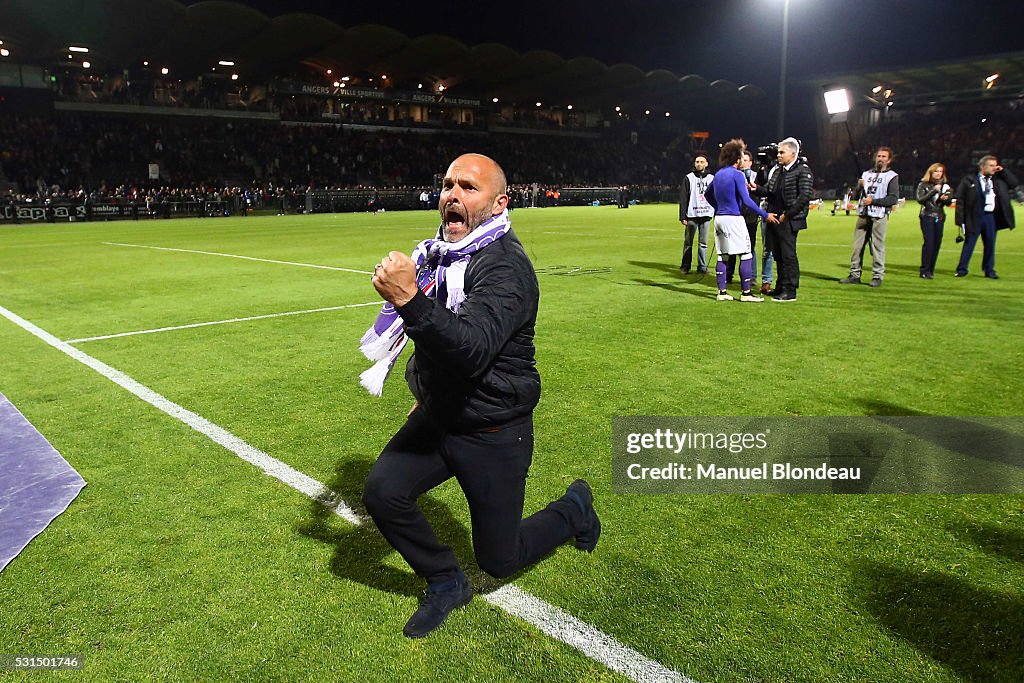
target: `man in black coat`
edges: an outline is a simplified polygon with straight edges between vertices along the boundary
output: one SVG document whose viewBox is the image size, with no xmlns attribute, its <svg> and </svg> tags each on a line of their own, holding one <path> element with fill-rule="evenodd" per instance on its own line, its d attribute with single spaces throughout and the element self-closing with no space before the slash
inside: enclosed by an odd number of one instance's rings
<svg viewBox="0 0 1024 683">
<path fill-rule="evenodd" d="M 771 249 L 775 259 L 777 272 L 776 288 L 770 294 L 776 302 L 796 301 L 800 274 L 796 247 L 798 232 L 806 228 L 809 204 L 813 196 L 813 176 L 809 167 L 799 156 L 799 142 L 793 138 L 787 138 L 779 143 L 777 155 L 778 164 L 770 173 L 766 187 L 758 189 L 757 195 L 767 197 L 768 227 L 766 234 L 767 247 Z"/>
<path fill-rule="evenodd" d="M 965 233 L 961 254 L 955 277 L 966 277 L 969 263 L 979 235 L 983 243 L 983 254 L 982 267 L 986 278 L 998 279 L 995 269 L 995 252 L 996 234 L 998 230 L 1015 227 L 1015 217 L 1011 203 L 1010 190 L 1018 185 L 1017 177 L 1002 167 L 995 156 L 986 155 L 979 160 L 978 173 L 965 176 L 958 187 L 955 220 Z"/>
<path fill-rule="evenodd" d="M 470 249 L 462 245 L 486 244 L 470 254 L 461 284 L 450 272 L 429 285 L 417 285 L 416 263 L 404 253 L 393 251 L 376 266 L 372 282 L 380 296 L 396 308 L 416 349 L 407 366 L 406 379 L 416 401 L 402 428 L 390 441 L 368 475 L 363 502 L 384 537 L 428 584 L 425 600 L 402 630 L 410 638 L 422 637 L 441 625 L 450 612 L 472 600 L 472 589 L 451 548 L 439 541 L 416 503 L 419 496 L 454 476 L 465 494 L 471 514 L 474 551 L 480 568 L 495 577 L 506 577 L 530 565 L 575 536 L 577 548 L 592 552 L 601 533 L 590 486 L 577 479 L 562 497 L 523 520 L 526 476 L 532 460 L 534 437 L 532 415 L 540 395 L 540 379 L 535 363 L 534 331 L 539 299 L 538 279 L 526 252 L 511 228 L 499 235 L 482 236 L 491 224 L 504 218 L 508 201 L 504 173 L 494 160 L 472 153 L 457 158 L 447 170 L 439 203 L 441 218 L 440 236 L 453 250 Z M 464 296 L 453 306 L 450 292 L 460 286 Z"/>
</svg>

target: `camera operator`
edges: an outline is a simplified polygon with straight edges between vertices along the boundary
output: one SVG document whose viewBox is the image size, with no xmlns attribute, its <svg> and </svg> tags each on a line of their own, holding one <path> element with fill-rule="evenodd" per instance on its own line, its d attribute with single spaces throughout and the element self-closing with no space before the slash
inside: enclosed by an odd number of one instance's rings
<svg viewBox="0 0 1024 683">
<path fill-rule="evenodd" d="M 775 258 L 778 272 L 776 288 L 768 293 L 776 301 L 783 302 L 796 301 L 800 274 L 796 246 L 798 232 L 807 228 L 808 207 L 813 195 L 813 175 L 804 158 L 799 157 L 800 141 L 790 137 L 778 143 L 777 164 L 770 172 L 765 186 L 758 186 L 757 194 L 767 199 L 768 222 L 765 247 L 770 249 Z"/>
<path fill-rule="evenodd" d="M 684 245 L 680 267 L 681 274 L 685 275 L 689 273 L 692 262 L 692 247 L 694 236 L 698 235 L 698 273 L 707 273 L 707 254 L 709 227 L 714 211 L 703 195 L 715 176 L 707 171 L 709 163 L 706 153 L 700 152 L 694 156 L 693 170 L 684 177 L 681 189 L 679 207 L 679 220 L 685 226 Z"/>
<path fill-rule="evenodd" d="M 860 284 L 862 271 L 863 253 L 869 237 L 872 256 L 872 278 L 869 284 L 873 287 L 879 287 L 884 277 L 885 263 L 885 242 L 889 213 L 899 200 L 899 187 L 898 174 L 889 168 L 892 160 L 892 150 L 887 147 L 880 147 L 876 150 L 874 167 L 864 172 L 858 183 L 861 199 L 858 208 L 858 218 L 855 225 L 849 277 L 840 280 L 840 284 Z"/>
</svg>

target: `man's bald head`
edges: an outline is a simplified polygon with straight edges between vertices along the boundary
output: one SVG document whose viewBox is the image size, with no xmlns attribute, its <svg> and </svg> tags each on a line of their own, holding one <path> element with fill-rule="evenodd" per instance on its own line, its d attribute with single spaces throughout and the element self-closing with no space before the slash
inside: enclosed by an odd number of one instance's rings
<svg viewBox="0 0 1024 683">
<path fill-rule="evenodd" d="M 506 178 L 502 169 L 494 160 L 484 155 L 472 153 L 462 155 L 453 161 L 449 167 L 444 179 L 438 208 L 442 217 L 445 240 L 452 242 L 459 241 L 490 217 L 501 213 L 507 207 Z"/>
</svg>

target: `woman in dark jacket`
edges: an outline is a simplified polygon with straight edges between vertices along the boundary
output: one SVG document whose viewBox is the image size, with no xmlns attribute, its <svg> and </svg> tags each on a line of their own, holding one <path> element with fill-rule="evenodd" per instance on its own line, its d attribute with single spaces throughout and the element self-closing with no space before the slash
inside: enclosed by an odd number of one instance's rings
<svg viewBox="0 0 1024 683">
<path fill-rule="evenodd" d="M 942 241 L 945 213 L 944 207 L 950 205 L 953 199 L 953 191 L 948 182 L 943 164 L 933 163 L 929 167 L 916 188 L 916 199 L 922 205 L 919 216 L 923 239 L 923 244 L 921 256 L 920 278 L 932 279 L 939 249 Z"/>
</svg>

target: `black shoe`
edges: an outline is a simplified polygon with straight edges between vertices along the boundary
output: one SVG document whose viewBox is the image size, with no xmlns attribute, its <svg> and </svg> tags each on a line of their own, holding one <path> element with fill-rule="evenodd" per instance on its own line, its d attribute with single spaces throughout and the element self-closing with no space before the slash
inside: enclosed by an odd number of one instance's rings
<svg viewBox="0 0 1024 683">
<path fill-rule="evenodd" d="M 473 592 L 466 576 L 462 575 L 456 582 L 456 586 L 449 590 L 433 591 L 429 588 L 425 592 L 425 596 L 420 606 L 408 621 L 403 630 L 403 634 L 409 638 L 422 638 L 442 625 L 447 617 L 453 610 L 469 603 L 473 596 Z"/>
<path fill-rule="evenodd" d="M 999 276 L 993 271 L 985 274 L 985 277 L 989 279 L 999 279 Z"/>
<path fill-rule="evenodd" d="M 839 284 L 861 284 L 861 279 L 859 276 L 855 277 L 851 275 L 846 278 L 839 280 Z"/>
<path fill-rule="evenodd" d="M 962 278 L 967 276 L 968 273 L 964 272 L 955 272 L 954 277 L 958 278 Z"/>
<path fill-rule="evenodd" d="M 595 548 L 601 533 L 601 524 L 593 505 L 593 492 L 588 482 L 582 479 L 577 479 L 568 487 L 564 497 L 575 503 L 583 513 L 583 520 L 581 528 L 576 534 L 575 546 L 579 549 L 591 553 Z"/>
<path fill-rule="evenodd" d="M 869 284 L 870 288 L 871 287 L 877 288 L 881 286 L 882 282 L 882 278 L 872 278 L 872 279 Z"/>
<path fill-rule="evenodd" d="M 696 273 L 703 274 L 707 273 L 707 268 L 701 268 L 699 266 Z"/>
<path fill-rule="evenodd" d="M 781 302 L 790 302 L 798 300 L 794 292 L 787 292 L 789 291 L 781 293 L 780 295 L 774 297 L 772 301 Z"/>
<path fill-rule="evenodd" d="M 778 287 L 766 292 L 766 295 L 770 297 L 776 297 L 781 296 L 786 291 Z"/>
<path fill-rule="evenodd" d="M 687 267 L 680 267 L 680 271 L 682 275 L 688 275 L 690 271 L 691 270 Z"/>
</svg>

